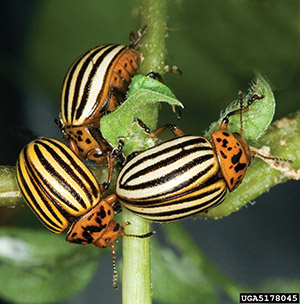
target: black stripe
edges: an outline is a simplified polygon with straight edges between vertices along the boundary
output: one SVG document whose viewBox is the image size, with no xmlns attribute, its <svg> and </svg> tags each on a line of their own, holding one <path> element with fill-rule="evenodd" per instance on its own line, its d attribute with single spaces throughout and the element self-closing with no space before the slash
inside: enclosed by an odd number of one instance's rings
<svg viewBox="0 0 300 304">
<path fill-rule="evenodd" d="M 24 197 L 27 203 L 31 209 L 40 220 L 42 222 L 51 230 L 55 230 L 57 232 L 61 232 L 61 227 L 56 223 L 51 220 L 45 213 L 41 207 L 36 200 L 30 189 L 28 185 L 31 184 L 35 189 L 39 196 L 42 200 L 47 210 L 49 210 L 52 215 L 57 221 L 58 223 L 63 224 L 55 212 L 44 197 L 40 190 L 40 187 L 37 186 L 36 182 L 33 177 L 35 175 L 32 171 L 31 166 L 27 157 L 26 152 L 24 147 L 23 153 L 26 165 L 25 168 L 29 173 L 29 177 L 30 181 L 25 181 L 24 176 L 23 176 L 20 163 L 18 161 L 18 166 L 19 176 L 18 183 L 22 185 L 25 190 Z M 25 196 L 25 192 L 30 197 L 29 201 Z M 40 212 L 41 216 L 40 216 L 36 210 Z M 46 222 L 48 222 L 54 227 L 52 227 Z"/>
<path fill-rule="evenodd" d="M 47 210 L 49 210 L 52 215 L 59 224 L 62 225 L 63 223 L 59 217 L 58 217 L 56 212 L 45 198 L 44 194 L 48 197 L 52 204 L 53 200 L 48 194 L 42 186 L 41 188 L 41 183 L 37 180 L 36 179 L 36 173 L 38 172 L 28 157 L 28 153 L 26 151 L 24 154 L 24 158 L 26 163 L 26 167 L 25 168 L 27 171 L 30 178 L 31 186 L 32 184 L 39 196 L 42 200 Z M 48 216 L 42 210 L 42 212 L 47 219 L 49 217 Z M 63 215 L 63 212 L 61 212 L 61 208 L 56 209 Z M 48 220 L 53 223 L 51 219 Z M 37 201 L 36 204 L 38 204 Z"/>
<path fill-rule="evenodd" d="M 179 209 L 180 210 L 171 210 L 167 212 L 149 213 L 141 212 L 137 212 L 133 209 L 132 212 L 152 221 L 159 222 L 168 222 L 178 220 L 192 215 L 198 213 L 202 212 L 218 205 L 224 201 L 226 193 L 226 190 L 221 192 L 217 196 L 199 205 L 196 204 L 191 207 Z M 152 219 L 152 217 L 159 217 L 159 216 L 163 217 L 167 216 L 170 218 L 164 219 Z M 193 212 L 186 215 L 180 215 L 187 212 L 191 212 L 192 210 Z M 157 209 L 159 210 L 159 206 Z M 194 198 L 197 199 L 197 197 Z"/>
<path fill-rule="evenodd" d="M 166 183 L 180 175 L 190 170 L 197 165 L 206 161 L 214 157 L 213 153 L 208 155 L 205 155 L 197 158 L 188 163 L 187 163 L 173 171 L 166 174 L 165 175 L 140 184 L 135 185 L 131 185 L 123 184 L 119 186 L 120 188 L 133 191 L 136 190 L 146 189 L 149 188 Z M 212 165 L 206 166 L 206 168 L 184 182 L 178 185 L 178 187 L 170 189 L 169 191 L 164 193 L 160 193 L 159 195 L 163 195 L 175 191 L 174 189 L 180 189 L 187 186 L 201 177 L 211 169 Z"/>
<path fill-rule="evenodd" d="M 154 195 L 147 197 L 142 198 L 143 203 L 148 203 L 148 204 L 165 202 L 166 200 L 165 196 L 176 192 L 189 186 L 194 183 L 204 175 L 208 172 L 210 171 L 213 166 L 214 165 L 210 165 L 204 170 L 200 172 L 196 175 L 180 184 L 164 192 Z M 185 192 L 177 194 L 167 198 L 167 200 L 170 200 L 179 198 L 186 195 L 186 194 L 190 194 L 204 188 L 213 184 L 219 180 L 219 177 L 216 175 L 212 175 L 210 179 L 203 183 L 199 184 L 191 189 L 185 191 Z"/>
<path fill-rule="evenodd" d="M 67 122 L 68 120 L 68 115 L 69 117 L 68 108 L 69 103 L 72 103 L 72 106 L 76 105 L 77 102 L 73 95 L 71 99 L 72 100 L 69 100 L 70 88 L 71 83 L 74 76 L 75 71 L 77 67 L 80 63 L 81 62 L 83 57 L 90 52 L 92 51 L 90 50 L 89 50 L 78 58 L 73 64 L 71 69 L 68 72 L 65 78 L 64 83 L 67 81 L 64 93 L 65 94 L 64 99 L 64 115 L 66 119 Z M 99 50 L 95 50 L 92 54 L 99 51 L 105 47 L 106 46 L 102 46 Z M 71 123 L 73 119 L 73 114 L 71 117 Z M 75 88 L 78 89 L 79 91 L 79 88 Z"/>
<path fill-rule="evenodd" d="M 194 187 L 193 188 L 178 194 L 166 198 L 165 195 L 175 192 L 186 187 L 194 182 L 198 179 L 199 174 L 195 176 L 192 181 L 188 180 L 174 188 L 171 189 L 163 193 L 160 193 L 156 195 L 143 198 L 139 201 L 139 200 L 134 201 L 134 205 L 144 207 L 156 205 L 168 205 L 177 204 L 193 200 L 195 196 L 191 196 L 188 198 L 184 198 L 173 203 L 174 200 L 187 195 L 193 193 L 217 183 L 221 179 L 217 175 L 213 175 L 209 180 Z M 219 190 L 219 188 L 215 188 L 217 189 L 210 190 L 198 195 L 197 197 L 200 198 L 211 194 Z M 121 199 L 129 204 L 132 204 L 130 199 L 125 199 L 121 197 Z"/>
<path fill-rule="evenodd" d="M 66 205 L 72 209 L 77 212 L 80 210 L 71 203 L 59 192 L 41 175 L 39 171 L 35 170 L 35 173 L 38 178 L 42 181 L 45 186 L 46 187 L 42 187 L 42 189 L 45 194 L 51 201 L 56 207 L 64 217 L 68 219 L 70 215 L 69 214 L 57 200 L 59 200 L 60 200 Z M 47 171 L 50 172 L 49 169 L 51 170 L 51 175 L 53 176 L 59 181 L 60 185 L 64 187 L 76 200 L 80 199 L 79 194 L 75 192 L 75 191 L 70 185 L 66 183 L 62 183 L 62 178 L 57 178 L 60 177 L 51 165 L 46 161 L 41 162 L 42 164 Z M 54 199 L 49 195 L 49 191 L 54 197 L 58 199 Z M 39 155 L 39 152 L 38 154 L 36 150 L 37 155 Z"/>
<path fill-rule="evenodd" d="M 34 145 L 34 149 L 41 164 L 49 174 L 57 180 L 61 186 L 67 190 L 81 206 L 86 210 L 87 206 L 85 202 L 80 195 L 64 177 L 60 175 L 44 156 L 40 149 L 39 145 Z M 48 151 L 58 164 L 59 166 L 63 168 L 71 179 L 78 184 L 80 188 L 82 188 L 87 195 L 88 198 L 92 205 L 93 199 L 88 190 L 81 180 L 77 177 L 73 169 L 65 162 L 62 159 L 51 147 L 46 144 L 42 142 L 36 142 L 45 148 Z M 42 177 L 43 179 L 49 186 L 54 192 L 57 195 L 62 199 L 65 204 L 75 211 L 79 211 L 74 205 L 64 198 L 58 194 L 54 188 L 50 186 L 48 182 Z"/>
<path fill-rule="evenodd" d="M 69 160 L 71 164 L 77 172 L 81 175 L 83 180 L 88 184 L 92 191 L 92 193 L 94 197 L 98 197 L 99 195 L 99 191 L 98 184 L 95 185 L 95 184 L 90 178 L 80 165 L 78 165 L 74 158 L 67 150 L 68 148 L 61 143 L 59 143 L 49 138 L 45 139 L 45 138 L 42 140 L 46 140 L 51 143 L 57 148 L 58 148 L 63 155 Z M 90 197 L 90 190 L 86 189 L 86 188 L 83 183 L 84 190 L 88 198 Z M 73 179 L 77 182 L 78 179 L 78 184 L 81 186 L 82 183 L 81 180 L 77 178 L 76 174 Z M 70 166 L 66 165 L 67 167 L 71 169 Z M 83 162 L 82 161 L 82 165 L 85 166 Z M 93 199 L 89 200 L 92 201 L 92 200 Z"/>
<path fill-rule="evenodd" d="M 129 189 L 134 189 L 145 188 L 149 187 L 147 185 L 151 186 L 164 183 L 187 171 L 191 169 L 195 166 L 200 164 L 214 157 L 213 153 L 207 154 L 200 157 L 196 158 L 189 162 L 187 162 L 182 166 L 171 172 L 163 176 L 157 178 L 146 183 L 141 184 L 130 187 Z M 130 176 L 123 184 L 128 184 L 132 180 L 139 177 L 169 165 L 179 160 L 189 156 L 202 150 L 201 147 L 196 147 L 187 151 L 183 149 L 177 154 L 160 161 L 141 170 Z"/>
<path fill-rule="evenodd" d="M 197 151 L 204 151 L 208 150 L 211 151 L 213 147 L 201 146 L 196 146 L 205 143 L 209 143 L 206 141 L 208 140 L 203 137 L 198 137 L 190 139 L 187 139 L 191 137 L 187 135 L 187 136 L 180 137 L 181 140 L 184 137 L 186 137 L 186 141 L 179 143 L 181 144 L 176 144 L 176 141 L 180 140 L 179 139 L 179 138 L 174 138 L 165 142 L 161 144 L 161 146 L 166 144 L 168 143 L 167 147 L 156 152 L 151 154 L 151 150 L 156 148 L 160 146 L 158 146 L 151 148 L 144 152 L 142 153 L 147 155 L 140 159 L 135 161 L 135 157 L 128 162 L 132 164 L 125 170 L 122 170 L 120 176 L 124 176 L 126 174 L 135 167 L 139 165 L 144 162 L 170 152 L 178 149 L 182 149 L 185 151 L 190 151 L 193 149 L 185 150 L 184 149 L 189 145 L 196 145 L 195 149 L 197 149 Z"/>
<path fill-rule="evenodd" d="M 86 101 L 88 100 L 90 88 L 92 84 L 93 80 L 94 77 L 99 67 L 106 56 L 117 47 L 120 45 L 113 45 L 105 51 L 97 60 L 94 64 L 92 70 L 91 70 L 87 81 L 85 84 L 84 89 L 80 103 L 77 109 L 75 119 L 78 120 L 78 119 L 82 114 L 82 112 L 86 105 Z M 86 69 L 85 65 L 78 75 L 79 77 L 77 78 L 76 89 L 78 84 L 79 88 L 82 84 L 81 83 L 83 75 Z M 98 106 L 99 99 L 94 101 L 94 108 L 91 112 L 92 115 L 94 109 Z M 105 85 L 106 81 L 107 70 L 104 76 L 103 83 Z M 123 49 L 120 50 L 112 60 L 113 63 L 114 59 Z M 74 115 L 75 109 L 72 108 L 72 118 Z M 101 93 L 103 89 L 103 85 L 102 88 L 98 88 Z M 76 101 L 77 99 L 79 97 L 76 97 Z M 80 80 L 80 85 L 79 83 Z"/>
<path fill-rule="evenodd" d="M 124 92 L 122 92 L 114 87 L 110 88 L 110 92 L 108 93 L 107 97 L 103 102 L 99 110 L 99 113 L 103 113 L 103 114 L 107 112 L 107 108 L 109 107 L 112 96 L 113 95 L 114 95 L 120 105 L 123 100 L 125 99 L 126 95 L 127 88 L 129 87 L 129 83 L 126 82 L 124 78 L 123 79 L 124 83 L 128 83 L 124 85 Z M 115 58 L 117 58 L 127 47 L 124 46 L 114 57 L 110 62 L 106 70 L 106 72 L 103 78 L 103 82 L 104 84 L 107 82 L 108 74 L 112 66 L 115 62 Z M 103 87 L 102 87 L 97 96 L 97 98 L 95 104 L 95 108 L 97 107 L 100 101 L 103 94 Z"/>
<path fill-rule="evenodd" d="M 94 49 L 87 52 L 82 56 L 83 58 L 86 54 L 90 53 L 90 54 L 86 59 L 78 73 L 75 75 L 76 79 L 74 93 L 71 100 L 72 104 L 71 115 L 71 119 L 73 122 L 74 118 L 74 114 L 76 110 L 76 107 L 78 103 L 78 99 L 80 87 L 82 86 L 82 80 L 84 75 L 86 71 L 87 66 L 89 65 L 95 55 L 105 47 L 107 46 L 105 45 L 98 49 Z M 81 63 L 82 59 L 78 62 Z M 74 78 L 74 76 L 71 77 Z"/>
</svg>

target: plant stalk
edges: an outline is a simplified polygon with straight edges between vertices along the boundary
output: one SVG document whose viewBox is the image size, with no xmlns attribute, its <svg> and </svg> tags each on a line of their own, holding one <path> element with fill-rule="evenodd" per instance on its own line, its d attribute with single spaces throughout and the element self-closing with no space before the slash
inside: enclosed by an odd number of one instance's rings
<svg viewBox="0 0 300 304">
<path fill-rule="evenodd" d="M 123 260 L 122 283 L 122 294 L 123 304 L 145 303 L 144 304 L 152 303 L 151 282 L 150 259 L 150 238 L 141 239 L 130 237 L 123 237 Z M 142 0 L 141 13 L 141 28 L 147 27 L 146 35 L 143 38 L 140 46 L 140 50 L 143 55 L 143 60 L 138 73 L 145 75 L 152 71 L 162 73 L 164 68 L 165 54 L 166 54 L 165 45 L 166 30 L 167 8 L 167 0 Z M 124 208 L 123 211 L 123 223 L 130 222 L 126 229 L 126 233 L 130 234 L 139 235 L 150 232 L 150 223 L 136 216 L 132 213 Z M 152 117 L 157 122 L 158 117 Z"/>
</svg>

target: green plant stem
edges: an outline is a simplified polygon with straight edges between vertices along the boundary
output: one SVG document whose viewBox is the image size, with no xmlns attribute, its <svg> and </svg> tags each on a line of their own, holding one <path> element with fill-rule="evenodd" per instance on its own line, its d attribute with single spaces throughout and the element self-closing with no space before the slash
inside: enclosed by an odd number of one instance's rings
<svg viewBox="0 0 300 304">
<path fill-rule="evenodd" d="M 141 239 L 126 237 L 123 240 L 123 250 L 122 293 L 123 304 L 146 303 L 152 303 L 151 287 L 150 254 L 150 238 Z M 152 71 L 162 73 L 164 67 L 165 53 L 165 45 L 167 10 L 167 0 L 143 0 L 141 8 L 141 27 L 147 26 L 147 32 L 141 43 L 140 49 L 143 55 L 143 61 L 139 69 L 140 74 L 147 74 Z M 150 230 L 150 223 L 136 216 L 129 211 L 123 209 L 123 222 L 131 222 L 126 228 L 126 233 L 137 235 L 148 233 Z M 157 116 L 152 119 L 157 122 Z M 149 107 L 149 110 L 158 113 Z"/>
<path fill-rule="evenodd" d="M 140 72 L 143 74 L 146 74 L 152 71 L 159 73 L 163 72 L 165 64 L 166 48 L 165 43 L 167 24 L 166 26 L 167 14 L 167 0 L 142 0 L 141 15 L 141 28 L 147 27 L 146 35 L 141 44 L 140 49 L 143 55 L 143 61 L 140 68 Z"/>
<path fill-rule="evenodd" d="M 14 207 L 20 205 L 24 203 L 24 201 L 20 192 L 17 185 L 15 167 L 13 166 L 0 166 L 0 206 L 3 207 Z"/>
</svg>

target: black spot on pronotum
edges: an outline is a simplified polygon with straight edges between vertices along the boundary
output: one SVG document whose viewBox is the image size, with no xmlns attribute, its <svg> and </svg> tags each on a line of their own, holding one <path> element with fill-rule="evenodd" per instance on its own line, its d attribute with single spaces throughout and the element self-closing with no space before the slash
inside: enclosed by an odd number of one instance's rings
<svg viewBox="0 0 300 304">
<path fill-rule="evenodd" d="M 220 138 L 216 138 L 216 139 L 217 142 L 221 142 L 222 139 Z"/>
<path fill-rule="evenodd" d="M 239 148 L 239 152 L 232 157 L 231 160 L 233 164 L 235 164 L 239 162 L 242 154 L 242 150 L 240 149 Z"/>
<path fill-rule="evenodd" d="M 232 150 L 232 147 L 228 147 L 227 150 L 230 151 Z"/>
<path fill-rule="evenodd" d="M 222 147 L 226 148 L 227 147 L 228 141 L 225 139 L 223 139 Z"/>
<path fill-rule="evenodd" d="M 97 212 L 98 217 L 99 215 L 101 219 L 102 219 L 106 217 L 106 213 L 103 206 L 102 205 L 99 212 Z"/>
<path fill-rule="evenodd" d="M 220 152 L 221 156 L 225 159 L 227 159 L 227 155 L 223 153 L 222 149 Z"/>
<path fill-rule="evenodd" d="M 119 223 L 116 223 L 116 224 L 113 230 L 114 232 L 118 231 L 120 227 Z"/>
<path fill-rule="evenodd" d="M 91 141 L 88 137 L 85 142 L 88 144 L 91 144 Z"/>
<path fill-rule="evenodd" d="M 77 138 L 79 142 L 83 141 L 82 137 L 80 136 L 77 137 Z"/>
<path fill-rule="evenodd" d="M 224 136 L 229 137 L 231 135 L 227 132 L 222 132 L 222 133 Z"/>
<path fill-rule="evenodd" d="M 234 172 L 238 172 L 245 169 L 247 165 L 244 163 L 239 163 L 239 164 L 235 166 L 234 170 L 236 171 Z"/>
<path fill-rule="evenodd" d="M 73 238 L 78 234 L 75 232 L 70 236 Z"/>
<path fill-rule="evenodd" d="M 110 217 L 111 214 L 111 210 L 108 210 L 107 213 Z"/>
<path fill-rule="evenodd" d="M 102 224 L 102 220 L 98 217 L 96 217 L 95 220 L 97 224 L 101 225 Z"/>
<path fill-rule="evenodd" d="M 230 180 L 230 184 L 233 185 L 234 179 L 235 178 L 231 178 Z"/>
<path fill-rule="evenodd" d="M 76 133 L 78 134 L 76 135 L 82 135 L 84 133 L 80 130 L 79 129 Z"/>
<path fill-rule="evenodd" d="M 107 228 L 107 226 L 106 224 L 102 225 L 101 222 L 101 221 L 99 218 L 100 222 L 99 226 L 92 225 L 90 226 L 82 227 L 83 231 L 82 235 L 88 243 L 92 243 L 94 239 L 92 235 L 92 234 L 101 232 L 102 230 Z"/>
</svg>

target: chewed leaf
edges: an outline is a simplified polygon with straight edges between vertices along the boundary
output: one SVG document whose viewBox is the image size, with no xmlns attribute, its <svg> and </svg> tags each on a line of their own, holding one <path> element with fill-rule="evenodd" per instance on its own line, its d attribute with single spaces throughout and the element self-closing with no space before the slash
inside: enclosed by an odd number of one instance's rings
<svg viewBox="0 0 300 304">
<path fill-rule="evenodd" d="M 102 117 L 100 121 L 100 130 L 105 139 L 114 146 L 117 146 L 119 139 L 123 140 L 124 142 L 123 152 L 127 155 L 135 151 L 142 150 L 152 147 L 155 143 L 155 139 L 149 137 L 141 127 L 137 123 L 137 119 L 139 119 L 145 123 L 151 130 L 155 129 L 159 110 L 159 103 L 167 103 L 173 106 L 184 107 L 176 98 L 170 89 L 160 82 L 146 76 L 138 75 L 133 78 L 127 99 L 121 106 L 111 113 Z"/>
<path fill-rule="evenodd" d="M 247 140 L 256 140 L 260 138 L 265 132 L 267 128 L 272 121 L 275 111 L 275 99 L 272 91 L 270 86 L 264 78 L 260 74 L 256 74 L 256 79 L 249 89 L 249 92 L 245 98 L 244 105 L 246 105 L 246 100 L 254 94 L 256 93 L 261 96 L 265 96 L 263 98 L 255 101 L 250 107 L 249 111 L 243 114 L 243 137 Z M 239 108 L 239 101 L 235 99 L 221 114 L 221 118 L 217 122 L 213 123 L 207 132 L 207 135 L 218 129 L 222 120 L 226 114 L 234 110 Z M 238 115 L 230 116 L 228 128 L 230 132 L 240 132 L 240 116 Z"/>
</svg>

